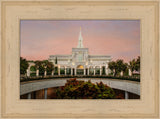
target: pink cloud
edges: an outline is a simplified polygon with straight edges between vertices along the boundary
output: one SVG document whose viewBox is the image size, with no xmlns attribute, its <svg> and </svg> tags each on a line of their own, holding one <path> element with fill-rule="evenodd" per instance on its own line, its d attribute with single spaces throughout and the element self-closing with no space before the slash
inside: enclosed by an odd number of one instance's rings
<svg viewBox="0 0 160 119">
<path fill-rule="evenodd" d="M 140 33 L 139 28 L 140 30 L 140 26 L 139 22 L 135 21 L 128 22 L 121 22 L 121 21 L 114 23 L 114 21 L 106 22 L 99 21 L 95 21 L 89 22 L 90 21 L 69 22 L 65 21 L 60 22 L 60 21 L 53 22 L 49 21 L 49 22 L 32 21 L 28 22 L 29 21 L 24 21 L 21 25 L 21 56 L 26 58 L 29 60 L 41 60 L 48 59 L 49 55 L 60 54 L 71 54 L 72 48 L 77 46 L 78 43 L 79 27 L 82 26 L 82 33 L 84 41 L 84 43 L 83 41 L 84 47 L 89 48 L 89 52 L 90 54 L 94 54 L 111 55 L 114 61 L 115 59 L 121 58 L 125 60 L 127 62 L 132 59 L 135 58 L 140 55 Z"/>
</svg>

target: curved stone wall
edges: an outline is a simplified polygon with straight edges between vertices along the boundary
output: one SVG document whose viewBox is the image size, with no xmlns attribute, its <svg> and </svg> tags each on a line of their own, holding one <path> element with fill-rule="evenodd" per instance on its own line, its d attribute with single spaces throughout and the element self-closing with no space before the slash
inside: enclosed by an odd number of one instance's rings
<svg viewBox="0 0 160 119">
<path fill-rule="evenodd" d="M 94 83 L 102 81 L 105 85 L 106 84 L 112 88 L 113 88 L 125 91 L 130 92 L 134 94 L 140 95 L 140 83 L 138 82 L 124 80 L 116 79 L 104 79 L 96 78 L 92 79 L 88 78 L 77 78 L 77 80 L 86 80 L 84 81 L 92 80 L 90 81 Z M 66 82 L 67 79 L 49 79 L 45 80 L 47 79 L 44 80 L 36 81 L 22 82 L 20 86 L 20 95 L 26 94 L 34 91 L 43 89 L 47 88 L 54 87 L 64 86 Z"/>
</svg>

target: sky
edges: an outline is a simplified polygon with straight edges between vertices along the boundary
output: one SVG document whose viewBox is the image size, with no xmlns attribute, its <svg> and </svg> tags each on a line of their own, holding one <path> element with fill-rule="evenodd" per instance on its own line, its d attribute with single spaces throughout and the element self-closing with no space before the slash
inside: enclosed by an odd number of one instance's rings
<svg viewBox="0 0 160 119">
<path fill-rule="evenodd" d="M 128 62 L 134 58 L 140 56 L 140 20 L 79 20 L 81 21 L 75 20 L 76 21 L 70 20 L 66 21 L 62 20 L 21 20 L 20 24 L 21 52 L 21 57 L 25 58 L 28 60 L 45 60 L 49 58 L 49 55 L 62 54 L 72 54 L 72 48 L 76 48 L 78 44 L 78 39 L 81 26 L 81 30 L 83 39 L 83 45 L 85 48 L 89 48 L 89 55 L 110 55 L 113 60 L 122 59 L 126 62 Z"/>
</svg>

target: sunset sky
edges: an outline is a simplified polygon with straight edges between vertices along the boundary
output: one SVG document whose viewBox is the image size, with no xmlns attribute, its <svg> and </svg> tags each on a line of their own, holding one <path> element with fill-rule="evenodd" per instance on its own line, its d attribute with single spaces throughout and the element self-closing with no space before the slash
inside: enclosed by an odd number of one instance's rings
<svg viewBox="0 0 160 119">
<path fill-rule="evenodd" d="M 49 55 L 62 54 L 71 54 L 72 50 L 72 48 L 76 48 L 78 44 L 78 39 L 80 30 L 80 26 L 81 28 L 83 39 L 83 44 L 85 48 L 89 48 L 89 54 L 92 55 L 109 55 L 111 56 L 113 60 L 119 59 L 123 59 L 126 62 L 134 58 L 137 58 L 137 56 L 140 56 L 140 21 L 138 20 L 95 20 L 67 21 L 59 21 L 51 20 L 49 21 L 45 20 L 39 21 L 41 20 L 22 20 L 21 23 L 21 56 L 27 59 L 28 60 L 44 60 L 49 58 Z"/>
</svg>

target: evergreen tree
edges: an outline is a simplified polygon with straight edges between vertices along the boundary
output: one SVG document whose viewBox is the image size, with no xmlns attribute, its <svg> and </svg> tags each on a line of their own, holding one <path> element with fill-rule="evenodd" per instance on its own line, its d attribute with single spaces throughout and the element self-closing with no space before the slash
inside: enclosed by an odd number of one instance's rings
<svg viewBox="0 0 160 119">
<path fill-rule="evenodd" d="M 58 63 L 57 58 L 56 56 L 55 63 L 56 65 Z"/>
<path fill-rule="evenodd" d="M 136 60 L 135 69 L 136 71 L 140 71 L 140 56 L 138 56 L 138 58 Z"/>
<path fill-rule="evenodd" d="M 20 58 L 20 74 L 25 74 L 27 69 L 29 65 L 26 59 L 25 59 L 21 57 Z"/>
</svg>

